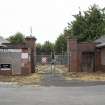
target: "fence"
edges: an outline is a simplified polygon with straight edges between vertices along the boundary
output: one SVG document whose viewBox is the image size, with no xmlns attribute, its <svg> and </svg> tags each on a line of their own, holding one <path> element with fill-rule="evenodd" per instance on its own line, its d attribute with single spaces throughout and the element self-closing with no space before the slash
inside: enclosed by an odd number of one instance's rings
<svg viewBox="0 0 105 105">
<path fill-rule="evenodd" d="M 51 55 L 36 55 L 36 63 L 39 64 L 43 64 L 43 63 L 47 64 L 51 64 L 52 60 L 52 59 Z M 54 55 L 55 59 L 55 63 L 58 65 L 63 65 L 68 64 L 68 55 Z"/>
</svg>

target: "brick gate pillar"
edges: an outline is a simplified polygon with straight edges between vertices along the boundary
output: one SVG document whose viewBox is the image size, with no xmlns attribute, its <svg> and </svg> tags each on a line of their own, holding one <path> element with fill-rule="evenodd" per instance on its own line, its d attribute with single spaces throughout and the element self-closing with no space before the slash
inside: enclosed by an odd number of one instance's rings
<svg viewBox="0 0 105 105">
<path fill-rule="evenodd" d="M 36 48 L 35 41 L 36 43 L 36 38 L 34 37 L 28 36 L 30 37 L 26 37 L 25 39 L 26 45 L 27 43 L 29 47 L 30 45 L 30 51 L 31 49 L 30 53 L 31 52 L 30 56 L 31 60 L 31 72 L 34 73 L 35 71 L 35 67 L 36 63 L 35 59 L 36 55 Z"/>
<path fill-rule="evenodd" d="M 78 44 L 77 39 L 70 39 L 69 42 L 69 53 L 70 59 L 69 64 L 70 62 L 69 66 L 71 67 L 69 67 L 71 72 L 78 72 L 80 67 L 79 66 L 79 57 Z"/>
</svg>

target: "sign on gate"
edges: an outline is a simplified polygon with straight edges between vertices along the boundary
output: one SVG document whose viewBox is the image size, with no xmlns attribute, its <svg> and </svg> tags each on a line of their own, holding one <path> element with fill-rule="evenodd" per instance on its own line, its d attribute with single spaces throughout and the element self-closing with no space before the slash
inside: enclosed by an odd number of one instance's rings
<svg viewBox="0 0 105 105">
<path fill-rule="evenodd" d="M 42 61 L 41 59 L 42 63 L 46 64 L 47 62 L 47 57 L 42 57 Z"/>
</svg>

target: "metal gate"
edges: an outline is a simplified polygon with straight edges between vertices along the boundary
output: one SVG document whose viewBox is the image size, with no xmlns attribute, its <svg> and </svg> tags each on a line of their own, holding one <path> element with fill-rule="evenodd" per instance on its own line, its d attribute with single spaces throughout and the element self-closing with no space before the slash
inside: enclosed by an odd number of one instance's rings
<svg viewBox="0 0 105 105">
<path fill-rule="evenodd" d="M 36 63 L 38 68 L 38 72 L 41 73 L 59 73 L 59 72 L 62 68 L 64 66 L 68 64 L 68 56 L 66 55 L 54 55 L 54 59 L 53 60 L 51 55 L 37 55 L 36 58 Z"/>
<path fill-rule="evenodd" d="M 51 64 L 52 60 L 52 59 L 51 55 L 37 55 L 36 58 L 36 63 L 37 65 L 42 64 Z M 68 64 L 68 55 L 54 55 L 55 64 L 58 65 L 64 65 Z"/>
</svg>

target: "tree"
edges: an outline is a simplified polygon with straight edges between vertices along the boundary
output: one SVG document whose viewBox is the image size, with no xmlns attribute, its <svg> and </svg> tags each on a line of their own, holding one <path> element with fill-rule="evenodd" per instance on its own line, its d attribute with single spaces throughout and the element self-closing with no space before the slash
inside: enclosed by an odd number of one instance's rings
<svg viewBox="0 0 105 105">
<path fill-rule="evenodd" d="M 101 9 L 96 5 L 92 5 L 94 6 L 91 6 L 88 10 L 83 12 L 79 11 L 80 12 L 76 15 L 74 15 L 75 20 L 68 24 L 68 28 L 67 26 L 65 30 L 64 33 L 66 36 L 70 36 L 70 38 L 76 38 L 80 40 L 78 41 L 92 41 L 96 39 L 105 34 L 105 9 Z"/>
<path fill-rule="evenodd" d="M 66 52 L 67 50 L 67 41 L 65 35 L 61 34 L 57 39 L 55 43 L 55 50 L 56 54 L 61 54 L 63 52 L 61 51 Z"/>
<path fill-rule="evenodd" d="M 45 42 L 42 46 L 42 51 L 41 51 L 43 54 L 50 55 L 53 50 L 54 46 L 54 44 L 50 43 L 52 42 L 46 41 Z"/>
<path fill-rule="evenodd" d="M 16 34 L 9 37 L 8 39 L 12 44 L 16 44 L 24 42 L 24 35 L 22 33 L 18 32 Z"/>
<path fill-rule="evenodd" d="M 40 55 L 42 52 L 42 45 L 39 43 L 37 43 L 36 46 L 36 51 L 37 55 Z"/>
</svg>

